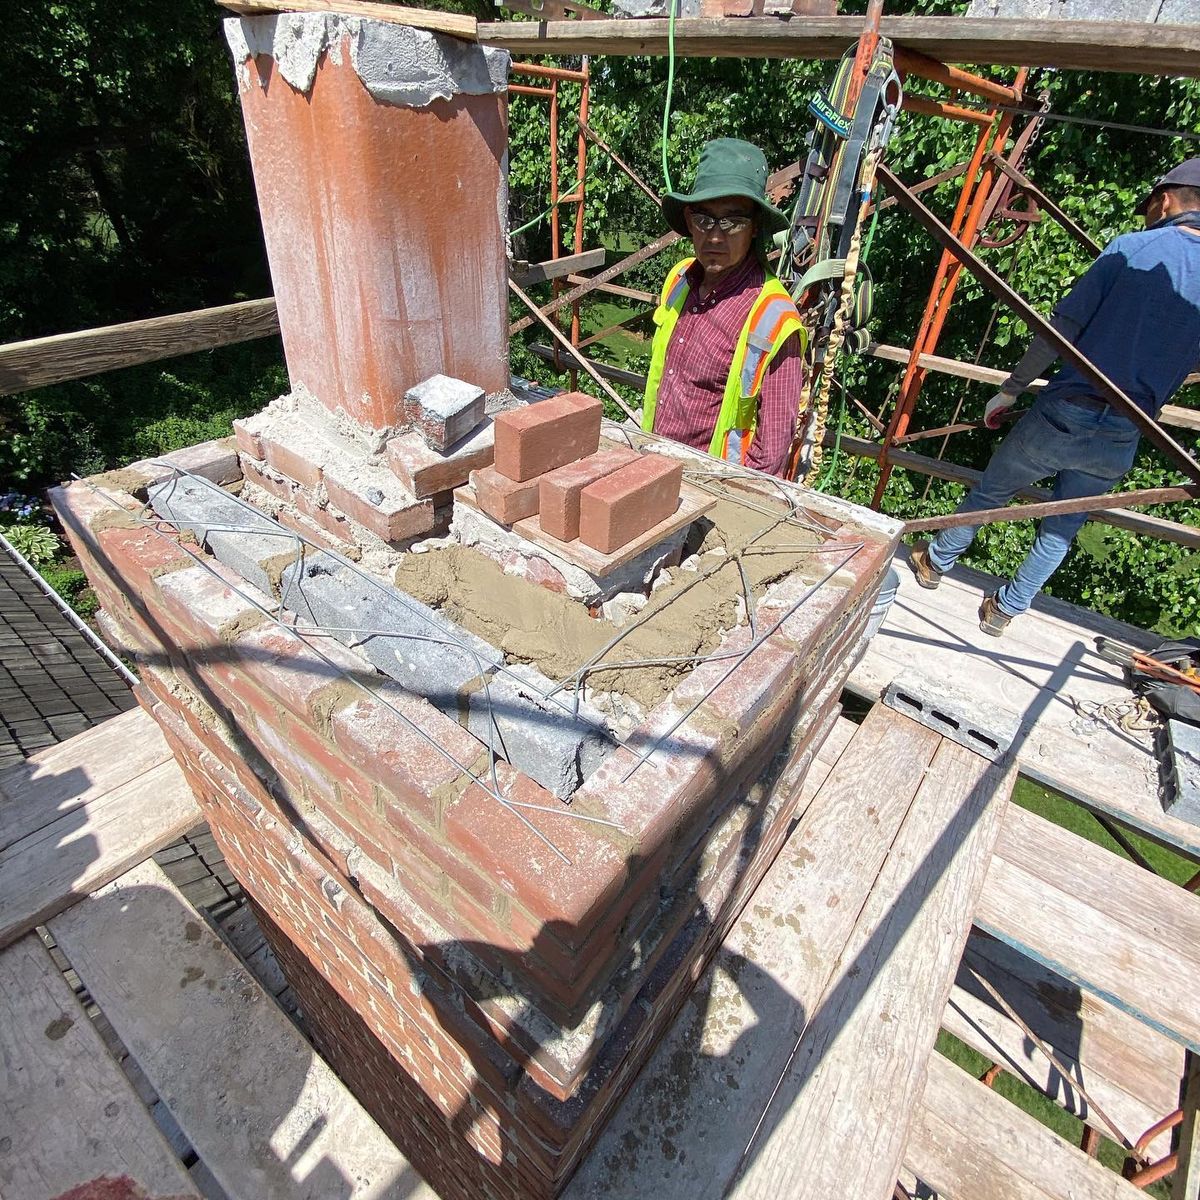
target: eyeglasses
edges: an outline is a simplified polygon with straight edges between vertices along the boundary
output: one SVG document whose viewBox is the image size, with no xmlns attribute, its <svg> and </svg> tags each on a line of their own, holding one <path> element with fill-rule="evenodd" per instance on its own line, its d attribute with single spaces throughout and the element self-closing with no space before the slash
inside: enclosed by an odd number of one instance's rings
<svg viewBox="0 0 1200 1200">
<path fill-rule="evenodd" d="M 753 224 L 754 216 L 727 216 L 717 217 L 706 212 L 689 209 L 687 213 L 690 220 L 697 230 L 702 233 L 709 233 L 716 227 L 723 234 L 733 234 L 740 233 Z"/>
</svg>

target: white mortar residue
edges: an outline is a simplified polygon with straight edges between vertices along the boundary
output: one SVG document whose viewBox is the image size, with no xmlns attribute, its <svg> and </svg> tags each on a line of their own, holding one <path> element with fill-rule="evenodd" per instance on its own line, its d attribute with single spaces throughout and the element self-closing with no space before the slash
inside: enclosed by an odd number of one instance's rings
<svg viewBox="0 0 1200 1200">
<path fill-rule="evenodd" d="M 487 94 L 507 91 L 510 58 L 507 52 L 398 24 L 360 19 L 335 13 L 302 13 L 227 18 L 223 24 L 242 88 L 250 85 L 245 63 L 260 54 L 272 57 L 284 79 L 296 90 L 308 94 L 314 81 L 321 54 L 328 50 L 332 61 L 340 66 L 343 39 L 349 38 L 351 62 L 362 83 L 377 101 L 403 106 L 426 107 L 437 99 L 448 100 L 459 94 Z"/>
</svg>

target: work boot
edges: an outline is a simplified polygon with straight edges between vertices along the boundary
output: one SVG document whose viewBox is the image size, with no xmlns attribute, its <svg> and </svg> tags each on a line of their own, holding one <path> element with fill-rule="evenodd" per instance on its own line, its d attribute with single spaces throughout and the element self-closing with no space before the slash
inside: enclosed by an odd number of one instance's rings
<svg viewBox="0 0 1200 1200">
<path fill-rule="evenodd" d="M 938 587 L 942 579 L 943 573 L 934 566 L 929 556 L 929 543 L 925 541 L 920 541 L 913 544 L 910 554 L 910 566 L 919 585 L 923 588 L 931 590 Z"/>
<path fill-rule="evenodd" d="M 998 599 L 998 593 L 984 597 L 979 609 L 980 628 L 983 632 L 995 637 L 1002 637 L 1013 617 L 1001 609 Z"/>
</svg>

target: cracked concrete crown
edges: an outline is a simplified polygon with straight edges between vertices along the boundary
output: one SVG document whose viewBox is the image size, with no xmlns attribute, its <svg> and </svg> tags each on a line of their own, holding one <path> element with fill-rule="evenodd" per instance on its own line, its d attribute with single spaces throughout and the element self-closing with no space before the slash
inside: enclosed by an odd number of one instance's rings
<svg viewBox="0 0 1200 1200">
<path fill-rule="evenodd" d="M 295 89 L 307 95 L 313 85 L 320 56 L 327 50 L 332 62 L 341 66 L 344 39 L 348 38 L 352 66 L 371 95 L 380 102 L 411 107 L 425 107 L 437 99 L 449 100 L 456 95 L 506 92 L 510 59 L 508 52 L 480 46 L 412 27 L 351 17 L 335 13 L 303 13 L 227 18 L 223 25 L 242 87 L 250 85 L 244 64 L 251 58 L 266 54 L 274 59 L 283 78 Z"/>
</svg>

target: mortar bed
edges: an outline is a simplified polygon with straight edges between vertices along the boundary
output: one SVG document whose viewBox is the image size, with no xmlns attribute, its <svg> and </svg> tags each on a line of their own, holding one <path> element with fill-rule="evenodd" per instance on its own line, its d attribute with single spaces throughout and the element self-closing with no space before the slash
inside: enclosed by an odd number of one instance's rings
<svg viewBox="0 0 1200 1200">
<path fill-rule="evenodd" d="M 724 498 L 689 531 L 687 565 L 662 569 L 644 590 L 645 606 L 620 624 L 590 609 L 578 600 L 507 572 L 497 561 L 475 548 L 452 543 L 405 554 L 394 572 L 398 589 L 438 610 L 501 651 L 509 664 L 531 664 L 552 680 L 567 680 L 624 629 L 631 629 L 603 659 L 605 665 L 702 656 L 716 651 L 724 635 L 746 622 L 744 589 L 735 554 L 740 553 L 753 600 L 760 601 L 772 582 L 795 573 L 811 582 L 821 576 L 811 551 L 821 542 L 817 535 L 785 519 L 788 510 L 781 503 L 755 501 L 754 507 L 735 498 Z M 650 710 L 691 673 L 690 664 L 617 666 L 590 672 L 585 687 L 586 697 L 603 709 L 627 710 L 630 700 L 643 712 Z M 538 548 L 529 543 L 529 557 L 538 557 Z"/>
</svg>

